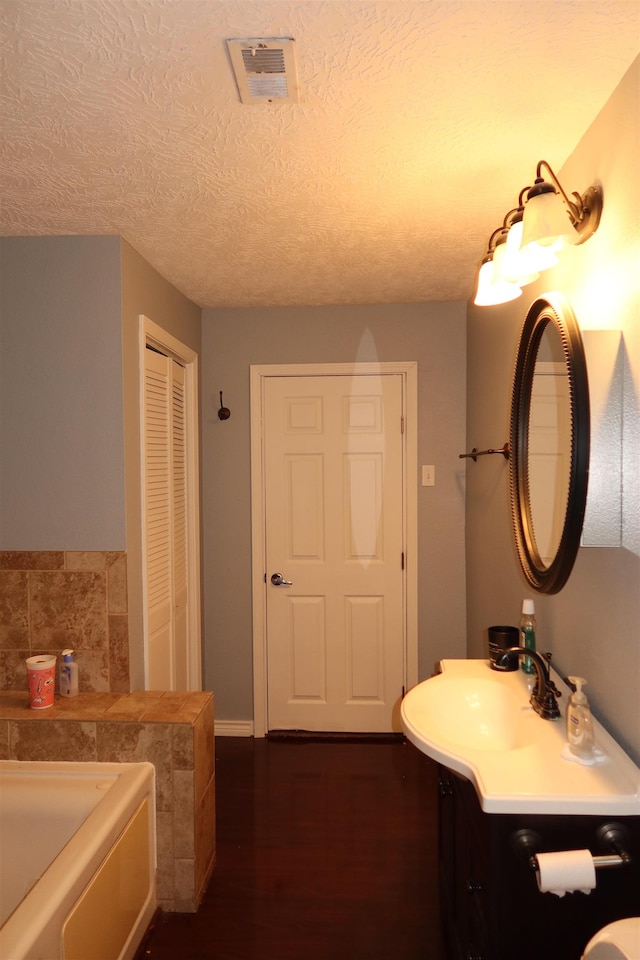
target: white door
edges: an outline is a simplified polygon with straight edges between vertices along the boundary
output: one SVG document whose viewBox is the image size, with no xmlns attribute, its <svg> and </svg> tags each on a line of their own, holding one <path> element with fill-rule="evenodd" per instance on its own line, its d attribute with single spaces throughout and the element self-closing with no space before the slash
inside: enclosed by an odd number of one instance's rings
<svg viewBox="0 0 640 960">
<path fill-rule="evenodd" d="M 404 616 L 402 376 L 389 374 L 361 376 L 273 377 L 265 378 L 263 408 L 268 728 L 325 731 L 380 732 L 399 730 L 398 713 L 405 675 L 405 620 Z M 273 575 L 280 574 L 291 585 L 271 583 Z"/>
<path fill-rule="evenodd" d="M 144 391 L 145 555 L 147 658 L 147 688 L 166 690 L 188 689 L 187 570 L 187 504 L 185 414 L 185 372 L 183 367 L 173 359 L 146 348 Z"/>
</svg>

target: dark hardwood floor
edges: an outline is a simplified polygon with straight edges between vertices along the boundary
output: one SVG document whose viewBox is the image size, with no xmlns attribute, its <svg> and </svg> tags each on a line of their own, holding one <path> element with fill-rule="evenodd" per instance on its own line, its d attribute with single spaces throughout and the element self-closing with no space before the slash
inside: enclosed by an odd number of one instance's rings
<svg viewBox="0 0 640 960">
<path fill-rule="evenodd" d="M 436 766 L 403 739 L 371 740 L 249 739 L 217 738 L 216 743 L 217 816 L 217 865 L 198 914 L 163 914 L 141 953 L 151 960 L 385 960 L 447 960 L 439 918 L 437 863 Z"/>
</svg>

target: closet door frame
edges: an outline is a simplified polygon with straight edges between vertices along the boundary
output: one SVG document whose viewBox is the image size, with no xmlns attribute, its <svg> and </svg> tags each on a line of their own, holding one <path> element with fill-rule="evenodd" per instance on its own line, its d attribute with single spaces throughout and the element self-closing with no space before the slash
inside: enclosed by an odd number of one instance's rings
<svg viewBox="0 0 640 960">
<path fill-rule="evenodd" d="M 200 562 L 199 448 L 198 443 L 198 354 L 144 315 L 139 315 L 140 420 L 140 433 L 141 441 L 144 435 L 144 362 L 146 347 L 150 346 L 181 364 L 185 372 L 186 495 L 187 501 L 186 519 L 188 582 L 187 620 L 188 624 L 188 690 L 198 691 L 202 688 L 201 631 Z M 146 509 L 144 447 L 142 441 L 140 447 L 141 506 L 143 569 L 146 569 L 146 555 L 145 521 Z M 143 577 L 143 619 L 145 688 L 148 688 L 148 653 L 146 584 Z"/>
</svg>

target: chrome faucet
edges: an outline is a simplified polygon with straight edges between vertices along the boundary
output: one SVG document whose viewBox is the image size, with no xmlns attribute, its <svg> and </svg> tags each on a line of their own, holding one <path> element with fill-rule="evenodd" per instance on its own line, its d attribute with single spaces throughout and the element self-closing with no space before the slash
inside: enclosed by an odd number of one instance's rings
<svg viewBox="0 0 640 960">
<path fill-rule="evenodd" d="M 547 664 L 537 652 L 525 647 L 516 646 L 506 649 L 496 661 L 499 666 L 505 666 L 511 656 L 526 657 L 530 658 L 535 668 L 537 677 L 530 700 L 531 705 L 536 713 L 543 719 L 551 720 L 561 716 L 554 692 L 554 686 L 551 681 Z"/>
</svg>

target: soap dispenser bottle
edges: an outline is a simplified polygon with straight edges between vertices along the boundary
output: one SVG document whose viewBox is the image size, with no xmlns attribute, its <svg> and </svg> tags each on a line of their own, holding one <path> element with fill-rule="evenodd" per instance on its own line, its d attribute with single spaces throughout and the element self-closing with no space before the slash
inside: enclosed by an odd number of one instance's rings
<svg viewBox="0 0 640 960">
<path fill-rule="evenodd" d="M 69 698 L 77 695 L 79 691 L 78 678 L 78 665 L 73 659 L 74 650 L 70 649 L 66 649 L 62 651 L 62 662 L 60 667 L 59 686 L 59 690 L 60 696 Z"/>
<path fill-rule="evenodd" d="M 566 714 L 567 730 L 567 738 L 571 752 L 576 756 L 584 760 L 590 759 L 593 755 L 594 743 L 593 721 L 587 698 L 582 689 L 586 682 L 585 678 L 569 676 L 569 680 L 576 688 L 569 701 Z"/>
</svg>

